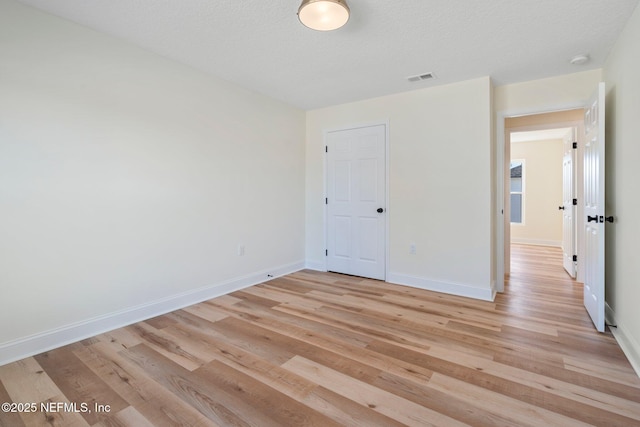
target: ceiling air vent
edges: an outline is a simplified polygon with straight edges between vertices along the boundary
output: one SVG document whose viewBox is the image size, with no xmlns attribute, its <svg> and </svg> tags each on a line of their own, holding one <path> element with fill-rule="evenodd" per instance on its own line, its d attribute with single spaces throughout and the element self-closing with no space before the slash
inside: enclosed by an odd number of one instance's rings
<svg viewBox="0 0 640 427">
<path fill-rule="evenodd" d="M 411 76 L 406 79 L 410 82 L 417 82 L 426 80 L 430 80 L 435 78 L 435 76 L 433 73 L 429 72 L 430 73 L 426 73 L 419 75 Z"/>
</svg>

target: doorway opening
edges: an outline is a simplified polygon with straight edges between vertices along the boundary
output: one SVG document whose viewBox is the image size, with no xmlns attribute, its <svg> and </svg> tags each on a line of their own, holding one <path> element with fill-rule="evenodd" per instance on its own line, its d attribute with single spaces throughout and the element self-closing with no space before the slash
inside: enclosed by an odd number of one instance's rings
<svg viewBox="0 0 640 427">
<path fill-rule="evenodd" d="M 505 137 L 504 174 L 505 179 L 504 202 L 504 273 L 507 280 L 511 272 L 512 245 L 524 245 L 552 247 L 561 250 L 564 269 L 573 278 L 579 277 L 582 271 L 580 260 L 580 236 L 578 220 L 582 215 L 577 200 L 582 198 L 582 190 L 575 179 L 582 174 L 582 143 L 580 139 L 584 131 L 583 117 L 584 108 L 569 110 L 504 118 Z M 518 265 L 527 265 L 519 258 Z M 519 250 L 520 254 L 528 252 Z"/>
</svg>

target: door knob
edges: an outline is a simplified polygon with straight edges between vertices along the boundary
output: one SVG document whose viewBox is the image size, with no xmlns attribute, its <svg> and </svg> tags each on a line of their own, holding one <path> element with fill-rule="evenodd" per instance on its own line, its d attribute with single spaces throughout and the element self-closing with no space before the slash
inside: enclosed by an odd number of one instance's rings
<svg viewBox="0 0 640 427">
<path fill-rule="evenodd" d="M 612 223 L 614 222 L 614 218 L 613 216 L 609 216 L 605 218 L 606 221 Z"/>
<path fill-rule="evenodd" d="M 558 209 L 561 210 L 565 210 L 565 207 L 563 206 L 559 206 Z"/>
<path fill-rule="evenodd" d="M 378 207 L 377 212 L 380 213 L 384 212 L 384 209 L 383 208 L 379 208 Z"/>
<path fill-rule="evenodd" d="M 597 224 L 598 220 L 598 217 L 596 216 L 588 216 L 587 218 L 587 222 L 596 222 Z"/>
</svg>

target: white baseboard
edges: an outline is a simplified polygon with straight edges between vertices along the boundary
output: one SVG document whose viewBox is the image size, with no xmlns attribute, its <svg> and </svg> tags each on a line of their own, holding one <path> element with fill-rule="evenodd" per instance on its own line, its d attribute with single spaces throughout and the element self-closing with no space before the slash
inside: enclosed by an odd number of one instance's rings
<svg viewBox="0 0 640 427">
<path fill-rule="evenodd" d="M 535 239 L 521 238 L 517 238 L 511 237 L 511 243 L 531 245 L 539 246 L 543 246 L 562 247 L 562 241 L 549 240 Z"/>
<path fill-rule="evenodd" d="M 610 327 L 612 333 L 638 376 L 640 377 L 640 345 L 627 331 L 624 324 L 622 324 L 616 317 L 615 313 L 609 304 L 605 304 L 605 317 L 607 322 L 611 325 L 616 325 L 616 327 Z"/>
<path fill-rule="evenodd" d="M 444 293 L 488 301 L 493 301 L 495 296 L 495 290 L 489 287 L 485 288 L 479 288 L 466 285 L 441 282 L 432 280 L 425 278 L 389 272 L 386 280 L 391 283 L 415 287 L 422 289 Z"/>
<path fill-rule="evenodd" d="M 326 266 L 324 262 L 322 262 L 306 260 L 305 264 L 305 268 L 307 269 L 326 272 Z"/>
<path fill-rule="evenodd" d="M 268 269 L 208 286 L 167 297 L 147 303 L 60 327 L 22 338 L 0 344 L 0 366 L 18 360 L 106 332 L 195 304 L 288 274 L 301 270 L 305 267 L 305 262 L 298 262 Z"/>
</svg>

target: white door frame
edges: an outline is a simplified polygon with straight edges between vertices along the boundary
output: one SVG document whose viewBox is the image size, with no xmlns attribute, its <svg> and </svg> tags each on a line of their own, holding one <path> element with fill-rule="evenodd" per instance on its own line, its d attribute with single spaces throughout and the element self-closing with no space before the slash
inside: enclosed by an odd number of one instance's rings
<svg viewBox="0 0 640 427">
<path fill-rule="evenodd" d="M 562 168 L 563 174 L 562 191 L 563 195 L 562 200 L 562 233 L 563 266 L 572 278 L 577 278 L 577 262 L 570 258 L 574 255 L 577 255 L 578 244 L 578 240 L 577 236 L 578 232 L 576 223 L 578 216 L 579 206 L 573 204 L 573 200 L 579 200 L 577 177 L 578 179 L 578 152 L 579 144 L 576 148 L 570 145 L 577 141 L 580 131 L 578 125 L 571 128 L 571 135 L 567 134 L 563 137 L 563 147 Z M 570 239 L 567 238 L 567 231 L 566 218 L 570 217 Z M 570 167 L 566 168 L 565 159 L 569 159 L 568 163 Z M 570 246 L 571 251 L 566 253 L 567 245 Z"/>
<path fill-rule="evenodd" d="M 581 103 L 572 103 L 568 104 L 515 110 L 508 110 L 496 112 L 496 183 L 495 189 L 497 197 L 495 197 L 496 206 L 495 207 L 495 250 L 496 292 L 504 292 L 505 258 L 505 217 L 504 213 L 505 209 L 505 170 L 504 166 L 506 158 L 505 118 L 550 113 L 585 108 L 585 105 Z M 577 223 L 579 232 L 581 223 Z M 578 260 L 580 264 L 580 253 Z M 579 272 L 584 269 L 579 268 Z"/>
<path fill-rule="evenodd" d="M 385 195 L 385 213 L 384 217 L 385 225 L 385 276 L 384 280 L 387 281 L 389 274 L 389 261 L 390 257 L 389 246 L 389 228 L 391 209 L 389 201 L 389 190 L 390 186 L 389 177 L 389 119 L 381 121 L 369 122 L 327 129 L 323 129 L 323 196 L 326 201 L 328 194 L 328 165 L 326 151 L 328 133 L 382 125 L 385 126 L 385 187 L 384 191 Z M 326 255 L 326 250 L 328 246 L 328 205 L 324 202 L 323 217 L 323 242 Z M 328 261 L 325 255 L 324 262 L 324 271 L 328 271 Z"/>
</svg>

